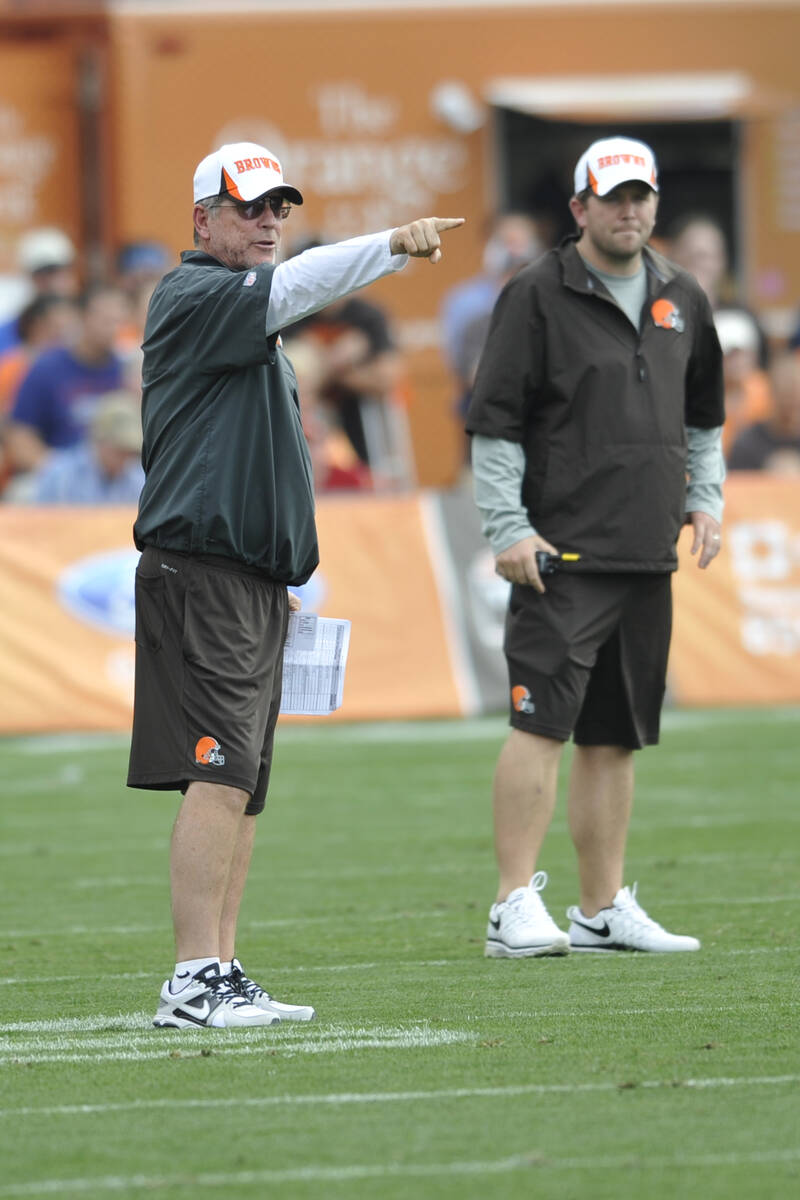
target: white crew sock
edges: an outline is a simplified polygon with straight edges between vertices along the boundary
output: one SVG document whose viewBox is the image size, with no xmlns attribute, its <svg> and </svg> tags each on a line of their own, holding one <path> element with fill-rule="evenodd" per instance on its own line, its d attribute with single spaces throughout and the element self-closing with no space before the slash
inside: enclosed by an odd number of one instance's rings
<svg viewBox="0 0 800 1200">
<path fill-rule="evenodd" d="M 224 976 L 230 974 L 232 967 L 232 962 L 228 961 L 221 961 L 220 964 L 221 974 Z"/>
<path fill-rule="evenodd" d="M 170 991 L 174 994 L 186 987 L 196 973 L 213 964 L 222 974 L 219 959 L 215 957 L 201 958 L 190 960 L 185 960 L 176 963 L 173 977 L 170 983 Z"/>
</svg>

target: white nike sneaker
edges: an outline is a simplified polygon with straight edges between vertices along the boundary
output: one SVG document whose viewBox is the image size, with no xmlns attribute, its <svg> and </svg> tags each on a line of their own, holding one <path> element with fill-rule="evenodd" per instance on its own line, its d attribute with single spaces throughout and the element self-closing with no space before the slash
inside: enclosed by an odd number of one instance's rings
<svg viewBox="0 0 800 1200">
<path fill-rule="evenodd" d="M 265 1011 L 249 1002 L 233 985 L 229 976 L 221 976 L 212 964 L 196 973 L 187 985 L 175 994 L 171 991 L 169 979 L 162 987 L 159 1006 L 153 1021 L 153 1026 L 184 1029 L 194 1027 L 217 1028 L 233 1028 L 278 1025 L 281 1017 L 276 1013 Z"/>
<path fill-rule="evenodd" d="M 567 908 L 567 915 L 571 922 L 569 936 L 571 948 L 578 951 L 629 951 L 664 952 L 695 951 L 700 948 L 699 940 L 691 936 L 671 934 L 649 917 L 636 900 L 637 883 L 632 888 L 624 887 L 618 891 L 611 906 L 603 909 L 593 917 L 586 917 L 577 905 Z"/>
<path fill-rule="evenodd" d="M 547 882 L 547 872 L 539 871 L 532 878 L 528 886 L 518 888 L 511 892 L 505 901 L 493 904 L 490 911 L 484 955 L 488 957 L 517 957 L 563 955 L 569 952 L 569 935 L 558 928 L 547 911 L 540 895 Z"/>
<path fill-rule="evenodd" d="M 292 1005 L 277 1001 L 246 975 L 239 960 L 233 958 L 229 978 L 239 994 L 251 1004 L 264 1011 L 276 1014 L 281 1020 L 307 1022 L 315 1018 L 315 1010 L 312 1006 Z"/>
</svg>

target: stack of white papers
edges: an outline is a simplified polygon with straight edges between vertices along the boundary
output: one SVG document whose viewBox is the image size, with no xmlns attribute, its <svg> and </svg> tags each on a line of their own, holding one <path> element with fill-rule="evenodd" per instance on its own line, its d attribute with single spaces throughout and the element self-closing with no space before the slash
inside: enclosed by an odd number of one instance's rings
<svg viewBox="0 0 800 1200">
<path fill-rule="evenodd" d="M 326 715 L 341 707 L 350 634 L 351 621 L 329 618 L 322 618 L 314 614 L 294 612 L 290 614 L 284 654 L 281 713 L 292 715 Z"/>
</svg>

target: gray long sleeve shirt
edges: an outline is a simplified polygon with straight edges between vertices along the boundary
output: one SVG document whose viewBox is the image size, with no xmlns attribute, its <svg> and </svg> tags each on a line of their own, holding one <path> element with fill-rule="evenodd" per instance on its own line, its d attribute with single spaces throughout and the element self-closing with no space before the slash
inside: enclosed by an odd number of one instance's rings
<svg viewBox="0 0 800 1200">
<path fill-rule="evenodd" d="M 524 449 L 519 443 L 475 434 L 472 439 L 473 482 L 476 505 L 481 513 L 483 532 L 496 555 L 522 539 L 537 534 L 520 499 L 525 463 Z M 687 475 L 687 512 L 702 511 L 721 522 L 723 509 L 722 484 L 725 478 L 725 468 L 721 445 L 721 427 L 706 430 L 687 426 L 688 448 Z"/>
</svg>

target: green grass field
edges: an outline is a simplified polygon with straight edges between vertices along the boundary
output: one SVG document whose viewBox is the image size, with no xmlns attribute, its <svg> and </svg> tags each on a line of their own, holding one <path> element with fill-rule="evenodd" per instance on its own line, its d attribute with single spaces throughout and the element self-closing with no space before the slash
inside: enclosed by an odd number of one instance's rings
<svg viewBox="0 0 800 1200">
<path fill-rule="evenodd" d="M 212 1196 L 307 1198 L 567 1198 L 659 1200 L 787 1197 L 800 1186 L 800 1051 L 798 1047 L 798 710 L 667 713 L 662 746 L 638 755 L 637 807 L 629 845 L 629 882 L 639 879 L 639 900 L 665 926 L 703 939 L 700 954 L 496 961 L 482 957 L 487 911 L 495 889 L 488 800 L 494 759 L 506 732 L 503 720 L 388 726 L 293 726 L 280 732 L 272 791 L 245 900 L 239 952 L 248 970 L 280 998 L 315 1004 L 320 1018 L 310 1026 L 236 1032 L 157 1031 L 149 1024 L 173 958 L 166 878 L 168 838 L 178 797 L 125 789 L 126 744 L 121 739 L 20 739 L 0 743 L 3 801 L 0 810 L 0 1197 L 171 1197 L 190 1186 Z M 557 920 L 578 897 L 562 798 L 541 865 L 550 873 L 547 904 Z"/>
</svg>

